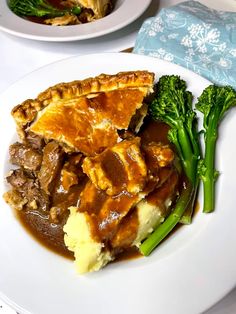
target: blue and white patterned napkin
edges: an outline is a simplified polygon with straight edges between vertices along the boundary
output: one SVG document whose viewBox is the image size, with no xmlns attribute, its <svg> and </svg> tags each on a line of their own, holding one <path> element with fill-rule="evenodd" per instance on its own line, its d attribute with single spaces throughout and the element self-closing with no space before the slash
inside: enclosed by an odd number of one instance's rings
<svg viewBox="0 0 236 314">
<path fill-rule="evenodd" d="M 217 11 L 209 8 L 196 1 L 187 1 L 174 6 L 162 9 L 158 15 L 145 21 L 142 26 L 138 34 L 133 52 L 139 54 L 149 55 L 175 63 L 187 68 L 203 76 L 213 82 L 220 85 L 230 85 L 236 88 L 236 12 L 229 12 Z"/>
</svg>

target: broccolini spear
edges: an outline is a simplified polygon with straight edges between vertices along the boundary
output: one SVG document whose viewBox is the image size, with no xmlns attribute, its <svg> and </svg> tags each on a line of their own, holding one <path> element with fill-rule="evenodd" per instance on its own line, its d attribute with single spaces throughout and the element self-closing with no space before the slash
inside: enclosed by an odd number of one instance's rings
<svg viewBox="0 0 236 314">
<path fill-rule="evenodd" d="M 192 102 L 193 98 L 192 93 L 186 90 L 186 84 L 179 76 L 171 75 L 166 75 L 161 77 L 157 85 L 157 90 L 155 98 L 150 107 L 150 112 L 153 119 L 162 121 L 168 124 L 170 128 L 168 136 L 171 142 L 175 145 L 185 173 L 188 179 L 188 182 L 177 201 L 176 205 L 172 212 L 168 217 L 140 246 L 140 250 L 145 256 L 149 255 L 154 248 L 162 241 L 181 219 L 189 205 L 193 206 L 193 202 L 192 198 L 197 194 L 195 192 L 198 187 L 198 183 L 197 168 L 200 157 L 200 152 L 199 139 L 196 127 L 196 115 L 192 108 Z M 191 220 L 191 210 L 186 218 L 189 224 Z"/>
<path fill-rule="evenodd" d="M 218 173 L 215 169 L 215 155 L 216 143 L 218 135 L 218 127 L 220 122 L 226 113 L 231 107 L 236 106 L 236 91 L 232 87 L 228 86 L 222 87 L 214 85 L 211 85 L 206 88 L 198 99 L 196 107 L 199 111 L 203 113 L 204 117 L 203 124 L 204 128 L 205 150 L 204 158 L 200 160 L 198 169 L 199 175 L 203 182 L 204 194 L 204 203 L 203 212 L 208 213 L 214 211 L 215 201 L 215 182 L 218 176 Z"/>
<path fill-rule="evenodd" d="M 77 6 L 70 8 L 61 10 L 56 8 L 50 4 L 45 0 L 10 0 L 9 2 L 9 6 L 12 11 L 16 14 L 20 16 L 28 16 L 45 17 L 43 16 L 52 17 L 56 17 L 65 15 L 67 13 L 79 14 L 81 11 L 81 7 Z"/>
</svg>

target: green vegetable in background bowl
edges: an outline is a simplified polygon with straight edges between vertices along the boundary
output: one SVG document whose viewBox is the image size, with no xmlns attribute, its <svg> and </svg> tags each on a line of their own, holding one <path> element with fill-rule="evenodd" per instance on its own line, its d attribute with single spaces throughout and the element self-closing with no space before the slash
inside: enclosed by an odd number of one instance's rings
<svg viewBox="0 0 236 314">
<path fill-rule="evenodd" d="M 61 10 L 61 9 L 56 8 L 50 4 L 45 0 L 10 0 L 9 2 L 9 6 L 12 11 L 16 14 L 20 16 L 27 16 L 46 17 L 44 16 L 51 17 L 57 17 L 62 16 L 69 13 L 76 14 L 76 15 L 81 13 L 81 8 L 80 6 L 76 6 L 71 8 Z"/>
</svg>

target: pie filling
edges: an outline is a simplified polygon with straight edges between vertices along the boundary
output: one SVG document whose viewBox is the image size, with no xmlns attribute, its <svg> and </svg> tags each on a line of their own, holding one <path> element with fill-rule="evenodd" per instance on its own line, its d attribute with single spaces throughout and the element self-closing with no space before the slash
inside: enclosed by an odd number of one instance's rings
<svg viewBox="0 0 236 314">
<path fill-rule="evenodd" d="M 9 146 L 10 162 L 18 167 L 8 174 L 7 181 L 12 188 L 4 194 L 5 201 L 17 211 L 21 221 L 36 237 L 56 251 L 75 258 L 76 269 L 80 273 L 98 270 L 124 252 L 139 246 L 142 241 L 165 219 L 177 197 L 182 186 L 181 174 L 175 168 L 175 153 L 167 138 L 168 127 L 164 123 L 150 121 L 147 113 L 148 97 L 151 94 L 154 82 L 154 74 L 146 71 L 136 71 L 107 75 L 103 74 L 97 77 L 84 80 L 58 84 L 46 90 L 35 99 L 29 99 L 14 108 L 12 113 L 17 125 L 17 130 L 21 141 Z"/>
</svg>

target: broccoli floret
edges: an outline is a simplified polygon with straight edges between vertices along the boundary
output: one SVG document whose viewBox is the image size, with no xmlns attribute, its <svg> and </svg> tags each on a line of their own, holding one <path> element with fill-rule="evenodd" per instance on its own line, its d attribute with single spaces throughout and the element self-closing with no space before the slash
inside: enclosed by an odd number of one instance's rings
<svg viewBox="0 0 236 314">
<path fill-rule="evenodd" d="M 196 107 L 199 111 L 203 113 L 204 118 L 203 122 L 204 130 L 205 150 L 204 157 L 199 163 L 198 171 L 199 175 L 203 182 L 204 192 L 204 204 L 203 211 L 207 213 L 212 212 L 215 206 L 215 182 L 218 176 L 218 173 L 215 169 L 215 157 L 216 143 L 218 135 L 218 127 L 221 121 L 225 114 L 231 107 L 236 106 L 236 92 L 232 87 L 228 86 L 222 87 L 214 85 L 211 85 L 206 88 L 198 99 Z"/>
<path fill-rule="evenodd" d="M 145 255 L 149 255 L 154 248 L 160 243 L 183 217 L 184 214 L 188 208 L 188 213 L 183 221 L 185 223 L 190 223 L 195 198 L 199 180 L 198 179 L 197 172 L 198 162 L 200 158 L 200 150 L 198 133 L 196 128 L 197 124 L 196 115 L 192 108 L 192 102 L 193 98 L 192 93 L 186 90 L 186 83 L 179 76 L 173 75 L 166 75 L 161 77 L 158 83 L 155 98 L 150 106 L 150 113 L 153 119 L 162 121 L 168 124 L 170 128 L 168 135 L 170 141 L 175 145 L 188 181 L 179 198 L 175 207 L 172 212 L 162 225 L 155 230 L 154 233 L 143 242 L 140 247 L 140 251 Z"/>
<path fill-rule="evenodd" d="M 9 6 L 12 11 L 16 14 L 20 16 L 28 16 L 45 17 L 43 16 L 52 17 L 56 17 L 65 15 L 67 13 L 79 14 L 81 11 L 81 7 L 77 6 L 70 8 L 61 10 L 56 8 L 51 5 L 45 0 L 10 0 L 9 2 Z"/>
<path fill-rule="evenodd" d="M 186 85 L 185 81 L 181 80 L 179 76 L 172 75 L 170 76 L 166 75 L 161 77 L 158 83 L 156 97 L 150 107 L 150 112 L 152 117 L 157 120 L 160 120 L 166 123 L 170 126 L 169 136 L 169 140 L 175 144 L 180 158 L 183 164 L 185 172 L 189 180 L 194 184 L 196 179 L 196 167 L 200 155 L 200 151 L 197 131 L 196 130 L 196 115 L 192 108 L 192 102 L 193 98 L 192 93 L 186 90 Z"/>
</svg>

